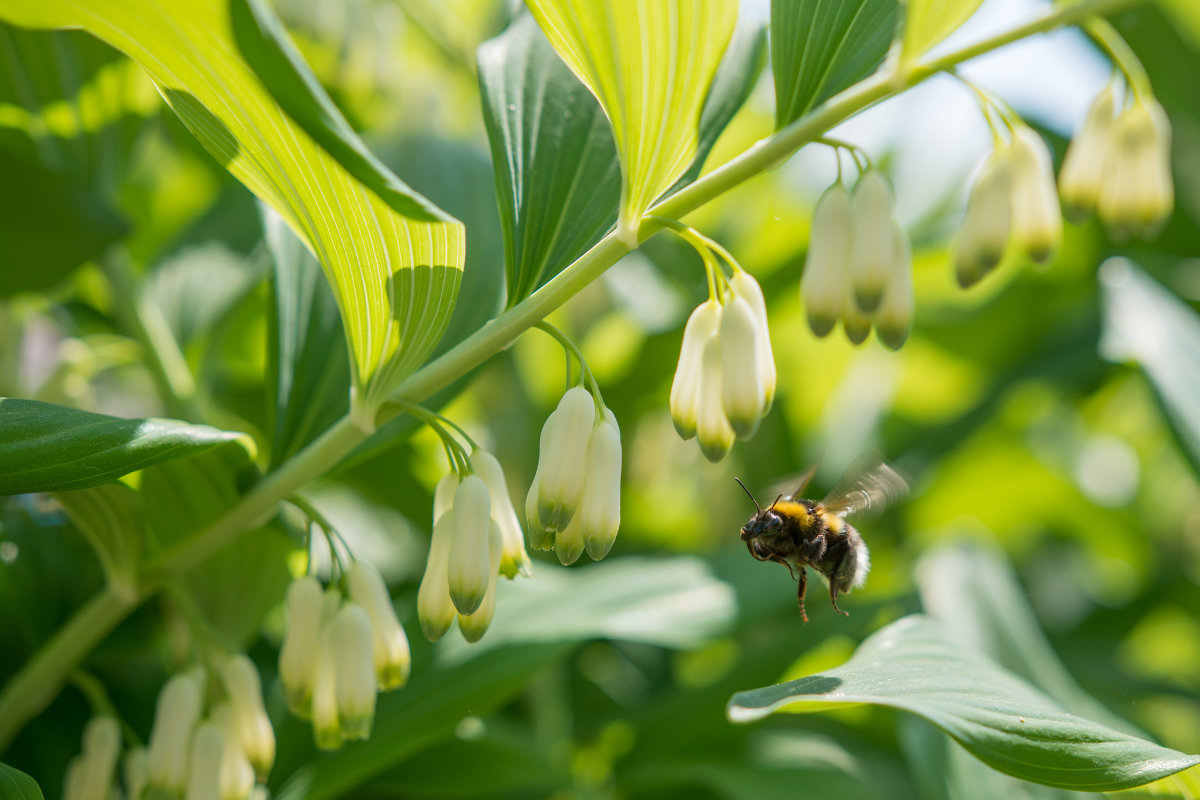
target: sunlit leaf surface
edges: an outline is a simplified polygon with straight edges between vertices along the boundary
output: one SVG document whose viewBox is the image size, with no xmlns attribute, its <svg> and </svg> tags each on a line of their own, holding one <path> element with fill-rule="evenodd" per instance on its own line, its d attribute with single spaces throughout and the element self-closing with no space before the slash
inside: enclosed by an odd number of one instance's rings
<svg viewBox="0 0 1200 800">
<path fill-rule="evenodd" d="M 633 244 L 638 222 L 644 211 L 688 169 L 697 151 L 699 120 L 709 88 L 736 21 L 738 4 L 729 0 L 653 0 L 632 4 L 608 0 L 534 0 L 529 7 L 560 56 L 599 100 L 612 124 L 623 175 L 618 230 L 624 240 Z"/>
<path fill-rule="evenodd" d="M 1109 791 L 1145 784 L 1199 763 L 1200 757 L 1168 749 L 1071 714 L 1033 687 L 951 637 L 945 629 L 925 617 L 916 614 L 893 623 L 865 640 L 847 664 L 806 678 L 735 694 L 727 707 L 731 721 L 748 723 L 787 707 L 795 712 L 837 705 L 866 703 L 887 706 L 919 715 L 938 726 L 985 763 L 1009 775 L 1052 786 L 1089 791 Z"/>
<path fill-rule="evenodd" d="M 906 57 L 916 57 L 945 38 L 964 23 L 982 4 L 982 0 L 907 0 L 903 37 L 903 52 Z"/>
<path fill-rule="evenodd" d="M 211 0 L 165 5 L 147 0 L 129 0 L 104 6 L 102 14 L 92 5 L 65 0 L 19 0 L 0 9 L 6 20 L 31 27 L 82 27 L 134 58 L 149 72 L 166 101 L 214 157 L 287 221 L 319 258 L 334 288 L 352 349 L 354 379 L 369 401 L 381 399 L 391 385 L 420 365 L 438 341 L 450 317 L 464 262 L 463 227 L 408 188 L 370 156 L 293 52 L 269 10 L 256 2 Z"/>
</svg>

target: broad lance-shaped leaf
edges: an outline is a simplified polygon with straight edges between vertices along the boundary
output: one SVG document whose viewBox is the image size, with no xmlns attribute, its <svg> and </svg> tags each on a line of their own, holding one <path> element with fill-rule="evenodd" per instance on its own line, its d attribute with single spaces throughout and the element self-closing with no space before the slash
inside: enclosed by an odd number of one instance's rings
<svg viewBox="0 0 1200 800">
<path fill-rule="evenodd" d="M 460 223 L 425 201 L 371 157 L 295 54 L 270 10 L 256 0 L 201 0 L 166 4 L 149 0 L 118 0 L 104 4 L 103 11 L 79 0 L 9 0 L 0 7 L 0 18 L 28 27 L 82 27 L 132 57 L 146 69 L 169 104 L 214 157 L 287 221 L 320 261 L 334 289 L 350 344 L 354 382 L 367 408 L 382 400 L 392 385 L 420 365 L 438 341 L 451 315 L 464 261 L 464 232 Z"/>
<path fill-rule="evenodd" d="M 1200 368 L 1200 315 L 1130 261 L 1115 258 L 1105 262 L 1100 272 L 1104 301 L 1104 329 L 1100 350 L 1106 358 L 1116 361 L 1133 360 L 1143 369 L 1160 400 L 1168 421 L 1184 452 L 1196 470 L 1200 472 Z"/>
<path fill-rule="evenodd" d="M 247 435 L 168 419 L 123 419 L 31 400 L 0 398 L 0 495 L 87 488 L 103 484 L 134 471 L 165 461 L 194 455 L 231 440 L 250 441 Z"/>
<path fill-rule="evenodd" d="M 0 798 L 7 800 L 43 800 L 43 794 L 35 781 L 28 775 L 10 766 L 0 763 Z"/>
<path fill-rule="evenodd" d="M 617 232 L 623 242 L 636 248 L 638 224 L 646 209 L 686 171 L 696 155 L 698 124 L 710 84 L 734 28 L 738 5 L 736 0 L 646 0 L 634 4 L 617 0 L 531 0 L 529 7 L 560 56 L 599 100 L 612 124 L 623 177 Z"/>
<path fill-rule="evenodd" d="M 1200 756 L 1183 754 L 1068 713 L 1046 696 L 989 659 L 952 638 L 943 628 L 922 615 L 911 615 L 889 625 L 865 640 L 848 663 L 817 675 L 733 695 L 727 711 L 732 722 L 753 722 L 779 710 L 804 711 L 846 704 L 875 704 L 903 710 L 932 722 L 991 767 L 1016 777 L 1050 786 L 1087 791 L 1111 791 L 1146 784 L 1200 763 Z"/>
<path fill-rule="evenodd" d="M 478 62 L 483 111 L 492 151 L 496 191 L 504 234 L 509 307 L 522 300 L 591 247 L 615 225 L 620 200 L 621 172 L 611 126 L 593 95 L 565 65 L 531 17 L 523 14 L 503 33 L 479 47 Z M 710 88 L 700 120 L 697 150 L 694 160 L 676 185 L 695 179 L 716 140 L 749 95 L 761 71 L 765 49 L 765 30 L 746 26 L 736 30 Z"/>
<path fill-rule="evenodd" d="M 906 11 L 903 36 L 902 55 L 903 60 L 914 59 L 958 29 L 982 4 L 982 0 L 906 0 Z"/>
<path fill-rule="evenodd" d="M 776 127 L 781 128 L 798 119 L 816 105 L 876 71 L 882 63 L 895 34 L 899 8 L 898 0 L 848 0 L 837 2 L 823 2 L 819 0 L 775 0 L 771 6 L 771 56 L 776 88 Z"/>
</svg>

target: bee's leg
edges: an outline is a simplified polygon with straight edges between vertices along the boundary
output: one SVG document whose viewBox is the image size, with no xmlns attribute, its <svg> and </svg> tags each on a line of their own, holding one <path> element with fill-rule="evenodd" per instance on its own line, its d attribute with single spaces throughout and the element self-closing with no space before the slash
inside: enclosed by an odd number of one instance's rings
<svg viewBox="0 0 1200 800">
<path fill-rule="evenodd" d="M 788 570 L 790 575 L 793 580 L 797 580 L 792 564 L 788 561 L 780 557 L 776 556 L 771 559 L 771 560 L 784 565 Z"/>
<path fill-rule="evenodd" d="M 799 569 L 798 594 L 798 604 L 802 619 L 807 624 L 808 618 L 806 613 L 805 606 L 806 582 L 807 584 L 806 570 L 802 565 Z"/>
<path fill-rule="evenodd" d="M 817 564 L 824 558 L 827 548 L 827 542 L 826 538 L 823 534 L 819 534 L 808 540 L 804 545 L 803 558 L 811 564 Z"/>
<path fill-rule="evenodd" d="M 837 587 L 841 577 L 841 570 L 845 562 L 845 552 L 838 559 L 833 569 L 829 575 L 830 598 L 833 606 L 836 612 L 844 616 L 849 616 L 849 613 L 839 608 L 837 604 L 837 597 L 838 591 Z"/>
</svg>

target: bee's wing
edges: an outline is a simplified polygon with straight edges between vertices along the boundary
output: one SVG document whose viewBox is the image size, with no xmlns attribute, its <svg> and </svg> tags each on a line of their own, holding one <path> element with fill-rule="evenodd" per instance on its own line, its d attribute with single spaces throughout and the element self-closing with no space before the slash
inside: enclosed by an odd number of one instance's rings
<svg viewBox="0 0 1200 800">
<path fill-rule="evenodd" d="M 878 511 L 904 496 L 908 490 L 907 483 L 898 472 L 884 462 L 875 453 L 859 458 L 846 472 L 839 482 L 820 504 L 827 511 L 839 516 L 845 516 L 868 510 Z"/>
<path fill-rule="evenodd" d="M 781 496 L 790 499 L 801 497 L 803 492 L 819 468 L 821 462 L 817 462 L 804 472 L 798 475 L 792 475 L 778 481 L 769 487 L 768 495 L 773 498 L 777 496 Z"/>
</svg>

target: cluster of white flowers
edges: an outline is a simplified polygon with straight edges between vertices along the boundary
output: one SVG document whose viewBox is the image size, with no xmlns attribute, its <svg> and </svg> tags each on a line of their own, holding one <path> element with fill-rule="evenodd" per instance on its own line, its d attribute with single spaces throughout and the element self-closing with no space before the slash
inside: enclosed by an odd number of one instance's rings
<svg viewBox="0 0 1200 800">
<path fill-rule="evenodd" d="M 560 562 L 566 566 L 577 560 L 584 550 L 595 560 L 603 559 L 612 547 L 620 524 L 621 440 L 616 418 L 600 399 L 582 386 L 577 386 L 565 392 L 558 405 L 548 418 L 541 431 L 537 469 L 526 502 L 526 516 L 531 546 L 543 550 L 554 549 Z"/>
<path fill-rule="evenodd" d="M 965 217 L 956 249 L 955 269 L 958 282 L 965 288 L 973 285 L 1001 262 L 1011 241 L 1033 261 L 1045 262 L 1051 259 L 1061 243 L 1063 226 L 1049 150 L 1040 136 L 1025 124 L 1014 126 L 1010 142 L 998 137 L 996 145 L 982 163 L 969 194 Z"/>
<path fill-rule="evenodd" d="M 881 342 L 894 349 L 902 345 L 911 329 L 914 307 L 911 248 L 905 231 L 893 217 L 894 198 L 888 181 L 878 170 L 868 169 L 861 175 L 852 194 L 839 180 L 821 196 L 814 213 L 809 249 L 800 286 L 810 328 L 818 336 L 828 335 L 840 320 L 847 336 L 855 345 L 864 342 L 874 325 Z"/>
<path fill-rule="evenodd" d="M 461 633 L 468 642 L 476 642 L 484 635 L 494 616 L 498 575 L 512 579 L 519 573 L 530 574 L 530 560 L 524 546 L 524 539 L 501 466 L 490 453 L 476 448 L 469 457 L 470 474 L 463 476 L 453 471 L 440 481 L 435 491 L 433 531 L 426 568 L 418 593 L 418 615 L 424 634 L 432 641 L 439 639 L 457 619 Z"/>
<path fill-rule="evenodd" d="M 1131 234 L 1147 238 L 1157 235 L 1170 216 L 1174 203 L 1174 191 L 1170 165 L 1171 129 L 1165 110 L 1152 96 L 1135 96 L 1130 104 L 1118 112 L 1115 88 L 1111 84 L 1095 98 L 1079 133 L 1068 148 L 1059 177 L 1060 194 L 1067 213 L 1073 219 L 1083 219 L 1095 210 L 1114 237 L 1123 238 Z"/>
<path fill-rule="evenodd" d="M 685 440 L 696 437 L 704 456 L 715 463 L 725 457 L 736 437 L 749 438 L 773 403 L 776 384 L 776 372 L 769 335 L 764 297 L 758 283 L 744 270 L 736 269 L 717 298 L 712 298 L 695 309 L 685 327 L 679 360 L 670 395 L 671 414 L 677 431 Z"/>
<path fill-rule="evenodd" d="M 138 800 L 153 798 L 181 798 L 185 800 L 247 800 L 266 796 L 263 785 L 275 759 L 275 737 L 263 704 L 261 684 L 256 667 L 244 654 L 221 658 L 215 667 L 214 695 L 208 698 L 209 673 L 200 666 L 170 678 L 159 693 L 153 726 L 148 745 L 127 752 L 124 767 L 124 794 L 115 785 L 116 764 L 122 747 L 119 722 L 112 716 L 96 716 L 85 726 L 82 753 L 70 762 L 64 780 L 64 800 L 109 800 L 116 797 Z"/>
<path fill-rule="evenodd" d="M 337 749 L 347 740 L 368 738 L 372 726 L 377 692 L 396 688 L 406 683 L 410 668 L 409 643 L 398 621 L 387 588 L 377 570 L 367 562 L 356 560 L 345 576 L 349 597 L 344 603 L 341 591 L 333 585 L 325 588 L 311 575 L 292 582 L 286 596 L 287 630 L 280 652 L 279 672 L 289 707 L 296 715 L 312 721 L 316 744 L 323 749 Z"/>
</svg>

